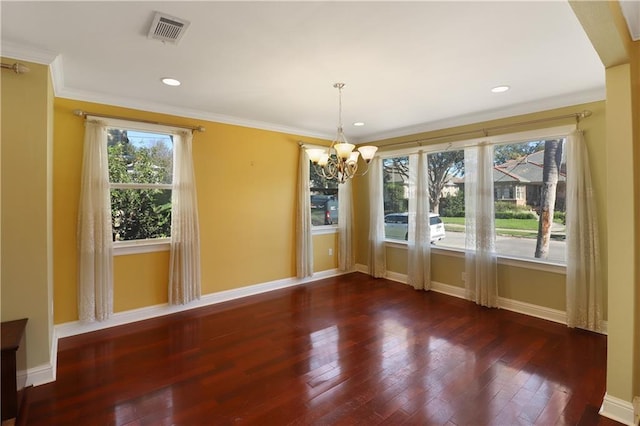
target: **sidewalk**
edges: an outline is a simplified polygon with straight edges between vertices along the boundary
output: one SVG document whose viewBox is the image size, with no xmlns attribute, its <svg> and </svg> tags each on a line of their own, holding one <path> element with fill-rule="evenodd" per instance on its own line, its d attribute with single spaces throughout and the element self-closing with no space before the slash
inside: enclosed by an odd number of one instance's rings
<svg viewBox="0 0 640 426">
<path fill-rule="evenodd" d="M 511 235 L 512 233 L 525 234 L 529 234 L 532 236 L 537 236 L 538 230 L 515 229 L 513 228 L 496 228 L 496 235 Z M 566 238 L 566 226 L 555 222 L 553 222 L 551 228 L 551 238 L 562 239 Z M 449 224 L 445 223 L 445 230 L 453 232 L 464 232 L 465 226 L 458 224 Z"/>
</svg>

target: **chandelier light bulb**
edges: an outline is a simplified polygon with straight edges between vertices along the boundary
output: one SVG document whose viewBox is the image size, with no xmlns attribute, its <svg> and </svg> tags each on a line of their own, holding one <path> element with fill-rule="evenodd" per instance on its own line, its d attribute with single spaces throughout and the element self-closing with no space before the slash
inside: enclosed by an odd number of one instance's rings
<svg viewBox="0 0 640 426">
<path fill-rule="evenodd" d="M 377 151 L 378 147 L 374 146 L 364 146 L 357 148 L 360 153 L 363 159 L 368 163 L 372 160 L 375 155 Z"/>
<path fill-rule="evenodd" d="M 329 155 L 327 152 L 323 152 L 320 157 L 318 161 L 318 165 L 323 167 L 327 165 L 329 161 Z"/>
<path fill-rule="evenodd" d="M 339 102 L 337 134 L 326 152 L 322 149 L 310 148 L 306 150 L 308 156 L 314 167 L 317 174 L 325 179 L 337 181 L 339 183 L 343 183 L 355 176 L 363 175 L 367 173 L 368 169 L 368 165 L 377 151 L 377 147 L 371 146 L 360 147 L 356 152 L 354 144 L 348 143 L 343 131 L 342 120 L 342 89 L 345 83 L 335 83 L 333 87 L 338 89 L 339 95 Z M 365 160 L 367 166 L 363 173 L 358 173 L 358 160 L 360 156 Z"/>
<path fill-rule="evenodd" d="M 309 158 L 312 163 L 318 163 L 322 155 L 326 153 L 327 152 L 323 149 L 322 149 L 311 148 L 306 150 L 307 154 Z"/>
<path fill-rule="evenodd" d="M 355 145 L 348 143 L 339 143 L 334 145 L 334 149 L 336 150 L 337 156 L 344 160 L 348 159 L 350 156 L 355 147 Z"/>
</svg>

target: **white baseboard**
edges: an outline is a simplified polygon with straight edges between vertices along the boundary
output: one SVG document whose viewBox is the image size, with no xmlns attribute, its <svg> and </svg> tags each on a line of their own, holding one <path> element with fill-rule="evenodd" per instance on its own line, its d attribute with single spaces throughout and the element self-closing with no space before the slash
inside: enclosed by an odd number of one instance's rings
<svg viewBox="0 0 640 426">
<path fill-rule="evenodd" d="M 566 312 L 546 307 L 506 298 L 498 297 L 498 307 L 507 310 L 562 324 L 567 325 Z M 431 290 L 440 293 L 459 298 L 465 299 L 465 290 L 463 287 L 455 286 L 439 282 L 431 281 Z M 387 271 L 384 278 L 400 283 L 407 284 L 408 279 L 407 275 L 391 271 Z M 356 264 L 356 271 L 368 274 L 368 266 L 363 264 Z M 606 335 L 608 330 L 608 325 L 607 321 L 601 321 L 601 333 Z"/>
<path fill-rule="evenodd" d="M 566 312 L 550 308 L 532 304 L 511 299 L 507 299 L 502 297 L 498 297 L 498 307 L 507 310 L 559 323 L 567 325 Z"/>
<path fill-rule="evenodd" d="M 18 384 L 23 383 L 22 387 L 29 386 L 38 386 L 55 381 L 56 370 L 53 363 L 45 363 L 29 369 L 25 372 L 18 372 Z"/>
<path fill-rule="evenodd" d="M 50 364 L 44 364 L 18 373 L 18 383 L 22 382 L 24 386 L 32 385 L 36 386 L 55 381 L 56 377 L 58 339 L 117 326 L 183 311 L 211 305 L 275 290 L 304 284 L 326 278 L 342 275 L 349 272 L 334 269 L 314 273 L 313 276 L 301 279 L 293 277 L 204 295 L 198 300 L 185 305 L 171 306 L 167 304 L 163 304 L 116 313 L 106 321 L 85 323 L 80 321 L 75 321 L 56 325 L 53 331 Z"/>
<path fill-rule="evenodd" d="M 404 284 L 408 284 L 407 275 L 394 272 L 388 270 L 385 274 L 385 278 L 389 280 L 399 282 Z"/>
<path fill-rule="evenodd" d="M 363 264 L 356 264 L 355 266 L 355 270 L 362 273 L 369 274 L 369 270 L 367 265 Z"/>
<path fill-rule="evenodd" d="M 434 281 L 431 281 L 431 290 L 440 293 L 459 298 L 465 299 L 465 289 L 461 287 L 446 284 Z"/>
<path fill-rule="evenodd" d="M 614 397 L 606 393 L 604 397 L 602 405 L 598 413 L 603 416 L 614 420 L 629 426 L 635 426 L 636 424 L 634 416 L 634 408 L 631 402 Z"/>
<path fill-rule="evenodd" d="M 52 342 L 50 352 L 50 362 L 39 365 L 25 370 L 17 371 L 17 389 L 20 390 L 27 386 L 38 386 L 55 381 L 56 377 L 57 356 L 58 340 L 55 329 L 54 327 L 52 335 Z"/>
<path fill-rule="evenodd" d="M 58 339 L 121 325 L 224 302 L 236 299 L 303 284 L 326 278 L 342 275 L 348 273 L 336 269 L 314 273 L 312 277 L 301 279 L 293 277 L 205 295 L 198 300 L 185 305 L 171 306 L 167 304 L 162 304 L 116 313 L 106 321 L 86 323 L 77 321 L 60 324 L 54 327 L 51 354 L 51 363 L 38 366 L 23 372 L 18 372 L 18 380 L 27 385 L 38 385 L 55 381 L 56 373 Z M 499 307 L 508 310 L 560 323 L 566 324 L 566 312 L 505 298 L 498 298 Z M 432 291 L 460 298 L 465 298 L 465 288 L 432 281 Z M 387 279 L 405 284 L 407 284 L 407 275 L 389 271 L 385 274 Z M 356 264 L 355 271 L 368 274 L 368 265 Z"/>
<path fill-rule="evenodd" d="M 299 285 L 330 277 L 341 275 L 347 273 L 337 269 L 333 269 L 314 273 L 313 276 L 301 279 L 293 277 L 209 294 L 204 295 L 200 299 L 184 305 L 174 305 L 162 304 L 116 313 L 110 318 L 101 322 L 87 322 L 76 321 L 55 325 L 56 344 L 58 338 L 62 338 L 99 330 L 174 313 L 211 305 L 249 296 L 255 295 L 275 290 Z"/>
<path fill-rule="evenodd" d="M 554 309 L 532 304 L 515 300 L 499 297 L 498 300 L 498 307 L 507 310 L 559 323 L 566 325 L 566 312 Z M 460 298 L 465 298 L 465 289 L 461 287 L 451 285 L 439 282 L 431 281 L 431 290 L 440 293 Z M 387 271 L 385 277 L 390 280 L 402 283 L 407 285 L 407 275 L 391 271 Z M 357 271 L 368 273 L 368 266 L 359 264 L 357 267 Z"/>
</svg>

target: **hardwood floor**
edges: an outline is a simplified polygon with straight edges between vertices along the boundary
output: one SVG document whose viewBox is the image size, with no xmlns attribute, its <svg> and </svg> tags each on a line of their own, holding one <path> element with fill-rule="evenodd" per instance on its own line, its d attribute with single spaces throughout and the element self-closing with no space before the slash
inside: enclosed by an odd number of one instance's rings
<svg viewBox="0 0 640 426">
<path fill-rule="evenodd" d="M 469 302 L 432 292 L 418 292 L 404 285 L 356 273 L 164 317 L 60 340 L 56 382 L 31 389 L 28 395 L 23 423 L 30 425 L 155 425 L 159 424 L 204 425 L 248 424 L 275 425 L 390 424 L 502 425 L 531 424 L 611 425 L 616 423 L 597 414 L 605 391 L 606 337 L 503 310 L 482 308 Z"/>
</svg>

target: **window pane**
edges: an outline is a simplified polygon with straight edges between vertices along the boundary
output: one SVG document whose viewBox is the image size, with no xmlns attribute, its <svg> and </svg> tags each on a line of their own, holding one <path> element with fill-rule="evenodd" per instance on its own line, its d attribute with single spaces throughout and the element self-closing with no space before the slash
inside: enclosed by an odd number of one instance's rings
<svg viewBox="0 0 640 426">
<path fill-rule="evenodd" d="M 430 221 L 431 241 L 441 247 L 464 249 L 465 245 L 465 211 L 464 188 L 464 150 L 448 150 L 429 154 L 427 158 L 428 166 L 428 179 L 431 216 Z"/>
<path fill-rule="evenodd" d="M 407 240 L 408 224 L 408 191 L 409 159 L 406 155 L 402 157 L 386 158 L 382 160 L 383 168 L 383 189 L 385 220 L 385 238 L 399 240 Z"/>
<path fill-rule="evenodd" d="M 338 200 L 338 184 L 336 180 L 331 180 L 324 178 L 310 161 L 310 176 L 311 212 L 312 226 L 333 225 L 338 225 L 338 211 L 339 207 Z"/>
<path fill-rule="evenodd" d="M 171 184 L 173 167 L 173 143 L 171 135 L 148 132 L 142 132 L 124 129 L 108 128 L 108 155 L 110 183 L 145 184 Z M 111 189 L 113 241 L 122 241 L 170 237 L 171 215 L 171 190 L 159 189 Z"/>
<path fill-rule="evenodd" d="M 159 183 L 172 184 L 173 154 L 172 136 L 163 134 L 143 132 L 122 129 L 108 128 L 108 148 L 110 183 Z"/>
<path fill-rule="evenodd" d="M 170 237 L 171 225 L 171 190 L 141 189 L 111 189 L 111 196 L 112 224 L 113 241 L 122 241 Z"/>
<path fill-rule="evenodd" d="M 494 179 L 496 246 L 497 253 L 516 257 L 544 259 L 561 263 L 565 263 L 565 228 L 566 162 L 563 155 L 564 147 L 564 139 L 545 140 L 513 144 L 496 145 L 494 151 Z M 548 229 L 546 234 L 539 230 Z"/>
</svg>

